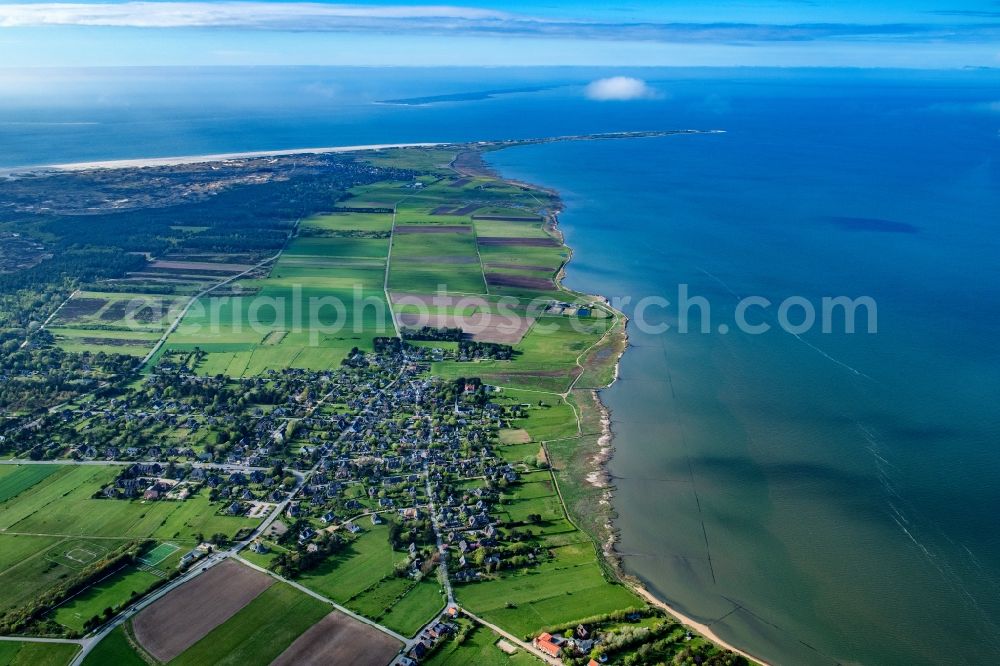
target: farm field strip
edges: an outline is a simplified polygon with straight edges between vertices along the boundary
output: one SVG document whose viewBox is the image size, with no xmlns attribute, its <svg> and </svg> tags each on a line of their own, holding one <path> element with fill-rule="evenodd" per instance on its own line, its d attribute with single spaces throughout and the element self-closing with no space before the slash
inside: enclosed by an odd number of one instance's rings
<svg viewBox="0 0 1000 666">
<path fill-rule="evenodd" d="M 131 623 L 137 640 L 145 650 L 162 662 L 168 662 L 186 651 L 233 617 L 275 583 L 270 577 L 233 561 L 225 561 L 170 592 L 137 615 Z"/>
</svg>

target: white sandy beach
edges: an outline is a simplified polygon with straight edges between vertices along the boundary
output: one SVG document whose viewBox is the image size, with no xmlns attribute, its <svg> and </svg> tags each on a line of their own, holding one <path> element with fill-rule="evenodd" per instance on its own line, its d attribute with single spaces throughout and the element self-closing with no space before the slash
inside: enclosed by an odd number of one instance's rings
<svg viewBox="0 0 1000 666">
<path fill-rule="evenodd" d="M 346 146 L 301 148 L 182 156 L 141 158 L 84 162 L 29 166 L 1 169 L 0 173 L 5 174 L 45 171 L 49 170 L 72 171 L 95 169 L 111 169 L 182 165 L 240 159 L 284 156 L 304 154 L 326 154 L 414 147 L 433 147 L 447 144 L 437 142 L 376 144 Z"/>
</svg>

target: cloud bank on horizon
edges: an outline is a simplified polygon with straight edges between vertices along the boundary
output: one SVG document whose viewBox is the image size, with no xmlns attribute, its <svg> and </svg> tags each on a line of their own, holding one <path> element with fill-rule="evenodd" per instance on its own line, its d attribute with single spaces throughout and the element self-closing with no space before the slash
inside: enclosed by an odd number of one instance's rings
<svg viewBox="0 0 1000 666">
<path fill-rule="evenodd" d="M 587 85 L 585 89 L 586 98 L 597 101 L 626 101 L 646 99 L 654 99 L 662 96 L 658 91 L 648 85 L 644 80 L 632 77 L 622 76 L 616 76 L 596 80 Z"/>
<path fill-rule="evenodd" d="M 847 0 L 805 3 L 783 0 L 768 2 L 737 1 L 723 6 L 707 0 L 681 0 L 671 4 L 634 0 L 617 14 L 594 2 L 548 2 L 529 0 L 514 4 L 488 0 L 470 0 L 461 5 L 300 2 L 162 0 L 110 2 L 19 2 L 0 4 L 0 35 L 18 33 L 31 36 L 19 44 L 34 47 L 44 64 L 47 46 L 58 55 L 63 38 L 83 44 L 114 32 L 126 63 L 130 42 L 143 43 L 166 64 L 189 44 L 207 44 L 211 32 L 219 47 L 204 54 L 205 64 L 230 64 L 224 58 L 261 33 L 283 35 L 270 41 L 294 45 L 296 34 L 305 42 L 347 45 L 335 35 L 369 36 L 372 64 L 388 64 L 386 57 L 374 52 L 379 43 L 396 36 L 398 50 L 438 40 L 420 53 L 431 64 L 466 64 L 458 54 L 465 53 L 469 64 L 584 64 L 621 64 L 652 65 L 675 64 L 761 64 L 735 54 L 768 51 L 775 65 L 895 64 L 877 54 L 890 53 L 903 66 L 1000 65 L 1000 14 L 991 0 L 969 0 L 965 8 L 943 8 L 924 0 L 911 0 L 904 12 L 892 0 Z M 516 47 L 496 50 L 497 39 L 532 40 L 537 62 L 531 63 Z M 11 55 L 16 66 L 23 49 L 5 47 L 0 38 L 0 57 Z M 116 57 L 107 44 L 100 45 L 106 59 Z M 355 64 L 363 64 L 364 54 L 352 54 Z M 267 53 L 255 60 L 253 64 L 268 64 Z M 395 54 L 400 64 L 417 64 Z M 330 50 L 332 61 L 342 54 Z M 273 57 L 274 64 L 290 64 Z"/>
</svg>

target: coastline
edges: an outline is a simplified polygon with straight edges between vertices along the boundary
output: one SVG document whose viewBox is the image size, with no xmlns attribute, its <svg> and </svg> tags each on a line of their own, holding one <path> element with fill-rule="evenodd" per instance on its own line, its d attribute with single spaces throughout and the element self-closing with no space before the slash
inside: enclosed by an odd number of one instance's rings
<svg viewBox="0 0 1000 666">
<path fill-rule="evenodd" d="M 160 157 L 133 158 L 24 166 L 0 167 L 0 178 L 51 172 L 67 172 L 100 169 L 115 169 L 174 166 L 231 160 L 372 151 L 402 148 L 431 148 L 445 146 L 464 146 L 468 148 L 467 152 L 502 149 L 522 145 L 569 141 L 608 140 L 657 137 L 682 134 L 709 134 L 724 133 L 725 130 L 682 129 L 676 130 L 632 131 L 500 140 L 436 142 L 411 142 L 341 146 L 313 147 Z M 558 194 L 541 186 L 509 180 L 518 186 Z M 457 170 L 461 168 L 453 162 L 452 166 Z M 488 173 L 493 173 L 483 164 Z"/>
<path fill-rule="evenodd" d="M 596 452 L 589 456 L 581 477 L 586 476 L 584 483 L 600 490 L 600 504 L 603 510 L 595 517 L 604 523 L 600 539 L 590 530 L 583 528 L 593 539 L 605 567 L 614 578 L 648 603 L 662 609 L 679 622 L 723 648 L 759 664 L 767 666 L 766 662 L 723 640 L 706 624 L 700 623 L 675 609 L 666 601 L 659 599 L 638 579 L 623 572 L 616 548 L 617 539 L 612 504 L 614 488 L 608 466 L 614 455 L 614 436 L 611 412 L 602 399 L 600 392 L 613 386 L 620 379 L 620 363 L 629 347 L 626 314 L 612 307 L 606 296 L 585 294 L 620 319 L 621 327 L 589 351 L 600 350 L 608 343 L 622 345 L 613 359 L 600 359 L 612 373 L 611 379 L 601 386 L 575 387 L 575 381 L 566 394 L 566 401 L 589 393 L 592 406 L 586 407 L 597 414 L 597 432 L 588 434 L 596 437 Z M 91 169 L 118 169 L 189 164 L 228 160 L 324 153 L 345 153 L 409 147 L 428 148 L 443 146 L 467 146 L 467 152 L 481 156 L 485 151 L 523 145 L 516 143 L 505 145 L 487 144 L 416 143 L 412 144 L 381 144 L 273 151 L 263 151 L 195 156 L 99 161 L 25 168 L 12 170 L 21 173 L 28 171 L 79 171 Z M 556 199 L 547 214 L 547 228 L 566 247 L 567 255 L 554 279 L 558 288 L 578 296 L 582 294 L 563 285 L 569 263 L 573 259 L 574 249 L 566 244 L 564 235 L 559 225 L 563 204 L 558 191 L 531 183 L 505 178 L 491 170 L 490 174 L 523 188 L 542 192 Z M 582 425 L 584 405 L 580 400 L 577 423 Z M 570 507 L 564 502 L 564 508 L 574 521 Z M 586 366 L 581 364 L 580 378 L 587 372 Z M 472 173 L 475 169 L 473 165 L 461 165 Z M 588 354 L 584 352 L 579 359 L 586 363 Z M 0 168 L 0 175 L 9 172 Z"/>
<path fill-rule="evenodd" d="M 437 142 L 419 142 L 417 143 L 370 144 L 365 145 L 320 147 L 238 152 L 196 155 L 108 160 L 29 166 L 0 168 L 0 175 L 7 176 L 15 174 L 57 171 L 79 171 L 95 169 L 116 169 L 164 166 L 173 166 L 232 160 L 290 156 L 295 155 L 310 155 L 370 151 L 400 148 L 431 148 L 449 144 Z"/>
<path fill-rule="evenodd" d="M 721 647 L 745 658 L 753 664 L 772 666 L 769 662 L 751 654 L 720 637 L 709 625 L 694 619 L 653 594 L 640 579 L 624 572 L 620 555 L 617 550 L 618 532 L 614 524 L 614 512 L 611 504 L 614 492 L 609 466 L 614 454 L 614 437 L 611 412 L 601 397 L 601 391 L 609 389 L 619 380 L 621 361 L 630 346 L 627 329 L 628 317 L 622 312 L 612 307 L 606 296 L 587 293 L 621 318 L 622 327 L 618 336 L 622 346 L 614 360 L 612 380 L 602 387 L 570 389 L 567 396 L 577 392 L 589 393 L 599 417 L 600 431 L 596 441 L 596 451 L 589 454 L 585 483 L 601 491 L 602 520 L 607 536 L 603 540 L 590 533 L 605 563 L 619 581 L 648 603 L 666 612 L 682 624 Z M 568 266 L 574 256 L 573 248 L 566 244 L 565 236 L 559 227 L 559 215 L 564 208 L 558 190 L 536 184 L 508 178 L 498 173 L 482 160 L 482 173 L 487 173 L 514 184 L 555 196 L 557 201 L 554 209 L 548 212 L 548 228 L 565 246 L 569 254 L 554 279 L 558 287 L 574 295 L 579 293 L 563 285 Z M 578 413 L 578 420 L 582 426 L 582 416 Z M 479 169 L 470 168 L 470 175 Z M 564 503 L 566 511 L 571 511 Z"/>
</svg>

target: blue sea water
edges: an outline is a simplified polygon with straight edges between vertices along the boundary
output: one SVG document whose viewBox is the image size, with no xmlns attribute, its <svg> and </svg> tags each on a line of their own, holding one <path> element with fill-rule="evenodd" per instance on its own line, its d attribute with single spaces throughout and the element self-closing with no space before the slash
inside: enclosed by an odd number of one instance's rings
<svg viewBox="0 0 1000 666">
<path fill-rule="evenodd" d="M 560 220 L 575 253 L 566 277 L 569 287 L 631 300 L 622 306 L 631 317 L 644 295 L 677 300 L 679 284 L 711 304 L 711 333 L 679 333 L 674 308 L 653 315 L 676 326 L 665 334 L 645 331 L 633 322 L 619 382 L 602 394 L 613 413 L 615 499 L 624 565 L 660 596 L 761 658 L 784 664 L 1000 664 L 1000 334 L 1000 72 L 930 72 L 761 70 L 648 70 L 636 72 L 662 93 L 657 99 L 612 103 L 585 100 L 581 84 L 607 72 L 575 70 L 384 70 L 265 69 L 54 72 L 0 76 L 7 93 L 0 105 L 0 166 L 309 146 L 541 136 L 590 132 L 679 128 L 724 129 L 725 133 L 635 140 L 547 144 L 492 153 L 489 160 L 505 174 L 560 189 L 567 206 Z M 775 304 L 794 296 L 818 305 L 824 296 L 871 297 L 877 304 L 877 333 L 808 332 L 720 333 L 717 323 L 733 324 L 738 298 L 761 295 Z M 547 90 L 413 107 L 373 104 L 380 99 L 547 85 Z M 773 309 L 757 317 L 775 323 Z"/>
</svg>

